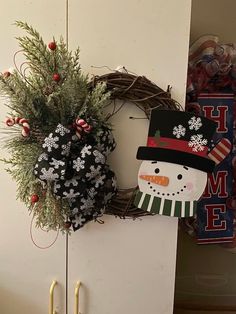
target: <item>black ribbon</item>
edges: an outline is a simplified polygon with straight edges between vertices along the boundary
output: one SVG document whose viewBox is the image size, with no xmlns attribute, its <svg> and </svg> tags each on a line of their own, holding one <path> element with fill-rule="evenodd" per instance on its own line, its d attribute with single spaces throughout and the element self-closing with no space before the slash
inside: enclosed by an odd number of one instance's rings
<svg viewBox="0 0 236 314">
<path fill-rule="evenodd" d="M 111 130 L 107 128 L 103 128 L 96 137 L 89 135 L 86 141 L 80 141 L 75 135 L 74 131 L 66 128 L 62 125 L 58 124 L 54 132 L 50 133 L 44 140 L 42 147 L 43 150 L 38 159 L 34 169 L 35 176 L 44 184 L 51 184 L 53 193 L 57 199 L 67 199 L 71 210 L 71 214 L 70 218 L 74 231 L 80 228 L 86 223 L 91 220 L 95 220 L 103 214 L 106 206 L 110 201 L 116 192 L 116 181 L 114 172 L 109 167 L 106 163 L 107 156 L 113 151 L 116 145 Z"/>
</svg>

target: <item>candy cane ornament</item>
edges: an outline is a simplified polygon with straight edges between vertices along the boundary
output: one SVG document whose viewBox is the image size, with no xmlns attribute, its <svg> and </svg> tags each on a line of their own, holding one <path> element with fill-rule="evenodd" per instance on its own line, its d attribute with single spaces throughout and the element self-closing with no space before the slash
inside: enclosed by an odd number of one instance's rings
<svg viewBox="0 0 236 314">
<path fill-rule="evenodd" d="M 6 121 L 6 125 L 8 126 L 12 126 L 16 124 L 21 125 L 23 128 L 21 133 L 23 137 L 25 137 L 29 136 L 30 132 L 30 126 L 28 120 L 24 118 L 14 117 L 10 118 L 7 118 Z"/>
<path fill-rule="evenodd" d="M 92 129 L 92 128 L 85 120 L 78 118 L 77 118 L 75 122 L 76 130 L 76 134 L 80 140 L 82 131 L 84 131 L 86 133 L 90 133 Z"/>
</svg>

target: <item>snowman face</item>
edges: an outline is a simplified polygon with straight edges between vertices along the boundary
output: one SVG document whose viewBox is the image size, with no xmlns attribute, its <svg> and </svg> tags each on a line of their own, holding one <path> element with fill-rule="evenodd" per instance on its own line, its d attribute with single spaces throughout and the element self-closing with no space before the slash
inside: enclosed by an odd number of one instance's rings
<svg viewBox="0 0 236 314">
<path fill-rule="evenodd" d="M 143 161 L 140 167 L 138 175 L 138 182 L 140 191 L 152 195 L 163 198 L 172 200 L 187 201 L 191 201 L 198 200 L 203 193 L 207 182 L 207 173 L 193 168 L 177 164 L 167 163 L 169 162 L 151 161 Z"/>
</svg>

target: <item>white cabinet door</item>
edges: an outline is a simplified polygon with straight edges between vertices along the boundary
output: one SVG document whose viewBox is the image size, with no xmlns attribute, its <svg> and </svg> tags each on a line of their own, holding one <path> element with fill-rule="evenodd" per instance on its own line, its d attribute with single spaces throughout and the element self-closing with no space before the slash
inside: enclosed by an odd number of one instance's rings
<svg viewBox="0 0 236 314">
<path fill-rule="evenodd" d="M 92 222 L 71 236 L 69 253 L 70 285 L 71 298 L 69 313 L 73 312 L 73 302 L 72 293 L 77 279 L 82 281 L 80 312 L 84 314 L 116 314 L 120 313 L 139 314 L 171 314 L 173 309 L 176 253 L 177 220 L 162 216 L 148 217 L 136 221 L 128 220 L 122 220 L 106 216 L 104 220 L 106 224 L 100 225 Z M 169 83 L 172 87 L 173 97 L 183 104 L 185 97 L 185 91 L 188 49 L 190 13 L 191 2 L 187 0 L 176 1 L 170 0 L 141 1 L 137 0 L 124 1 L 106 0 L 95 1 L 89 0 L 71 0 L 70 27 L 70 46 L 74 48 L 79 44 L 81 48 L 81 62 L 83 70 L 92 74 L 102 74 L 108 72 L 107 68 L 93 68 L 104 66 L 114 69 L 119 65 L 124 65 L 127 69 L 140 75 L 145 75 L 165 90 Z M 148 123 L 144 120 L 130 120 L 128 116 L 142 117 L 142 113 L 131 106 L 123 110 L 114 119 L 115 134 L 118 146 L 111 158 L 112 165 L 118 177 L 121 187 L 136 186 L 137 180 L 138 162 L 135 158 L 138 146 L 145 145 L 146 141 Z"/>
<path fill-rule="evenodd" d="M 15 200 L 16 190 L 16 185 L 4 170 L 4 166 L 1 162 L 0 167 L 0 253 L 0 312 L 3 314 L 22 314 L 29 313 L 40 314 L 48 312 L 49 294 L 49 290 L 51 283 L 54 279 L 58 280 L 58 285 L 55 289 L 55 298 L 56 310 L 61 314 L 65 313 L 64 283 L 65 277 L 65 241 L 64 237 L 60 236 L 54 247 L 48 250 L 41 250 L 36 248 L 30 240 L 30 227 L 31 217 L 29 217 L 27 208 L 22 204 Z M 8 1 L 0 1 L 0 39 L 1 43 L 0 64 L 0 70 L 1 72 L 13 66 L 13 55 L 19 49 L 15 37 L 23 33 L 18 30 L 13 24 L 15 20 L 21 20 L 26 21 L 31 24 L 41 32 L 46 41 L 51 41 L 53 35 L 58 36 L 64 33 L 65 28 L 64 24 L 65 8 L 64 1 L 48 0 L 35 1 L 25 0 L 10 0 Z M 34 231 L 34 237 L 37 243 L 41 245 L 48 245 L 55 237 L 55 233 L 46 234 L 42 231 Z M 0 120 L 4 122 L 7 111 L 3 105 L 7 100 L 0 97 Z M 3 140 L 2 140 L 3 134 L 0 132 L 1 157 L 6 154 L 2 151 Z"/>
</svg>

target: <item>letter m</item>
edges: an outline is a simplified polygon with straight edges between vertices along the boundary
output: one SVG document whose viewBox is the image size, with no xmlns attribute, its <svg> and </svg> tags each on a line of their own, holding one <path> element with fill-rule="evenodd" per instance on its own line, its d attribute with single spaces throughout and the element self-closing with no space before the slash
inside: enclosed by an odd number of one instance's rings
<svg viewBox="0 0 236 314">
<path fill-rule="evenodd" d="M 220 198 L 224 198 L 228 197 L 228 193 L 226 189 L 226 180 L 228 172 L 226 171 L 219 171 L 215 174 L 213 173 L 208 175 L 208 179 L 204 194 L 203 193 L 203 198 L 210 198 L 212 194 L 218 194 L 216 195 Z"/>
</svg>

